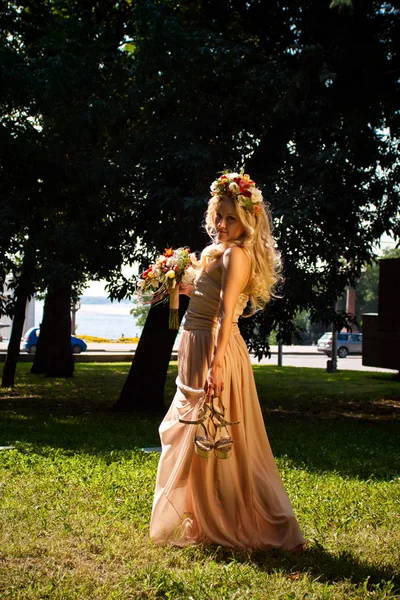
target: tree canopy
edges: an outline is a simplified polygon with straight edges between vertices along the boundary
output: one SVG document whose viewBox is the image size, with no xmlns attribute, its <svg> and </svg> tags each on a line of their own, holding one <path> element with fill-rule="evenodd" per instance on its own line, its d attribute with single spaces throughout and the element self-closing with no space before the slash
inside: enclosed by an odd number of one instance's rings
<svg viewBox="0 0 400 600">
<path fill-rule="evenodd" d="M 128 4 L 94 4 L 66 1 L 35 2 L 29 1 L 18 3 L 8 2 L 0 16 L 2 35 L 0 44 L 2 88 L 0 94 L 1 159 L 0 180 L 2 192 L 0 204 L 1 222 L 1 272 L 11 275 L 16 291 L 16 303 L 24 308 L 28 294 L 54 286 L 52 297 L 61 298 L 61 289 L 66 296 L 60 304 L 68 314 L 72 291 L 76 294 L 88 278 L 108 277 L 113 270 L 119 270 L 136 238 L 124 169 L 119 157 L 127 127 L 129 98 L 124 92 L 130 74 L 126 68 L 127 56 L 120 48 L 125 35 Z M 63 340 L 66 353 L 70 353 L 68 322 L 59 310 L 51 310 L 64 324 Z M 12 337 L 17 352 L 23 323 L 14 318 Z M 12 385 L 12 375 L 6 381 Z"/>
<path fill-rule="evenodd" d="M 373 243 L 385 232 L 399 238 L 399 173 L 398 150 L 399 118 L 396 100 L 399 90 L 399 10 L 390 4 L 370 1 L 326 3 L 312 0 L 301 4 L 282 2 L 190 2 L 183 6 L 170 2 L 140 2 L 134 10 L 138 27 L 134 41 L 134 84 L 140 96 L 142 109 L 127 143 L 143 149 L 137 170 L 142 202 L 136 208 L 145 224 L 141 236 L 146 247 L 159 246 L 166 240 L 179 246 L 198 232 L 208 194 L 208 186 L 220 169 L 245 167 L 262 186 L 273 211 L 276 240 L 284 258 L 286 282 L 281 299 L 242 327 L 254 350 L 266 351 L 266 333 L 274 327 L 283 341 L 291 340 L 296 312 L 308 308 L 313 320 L 343 326 L 349 316 L 333 311 L 334 301 L 349 283 L 356 283 L 364 264 L 374 257 Z"/>
<path fill-rule="evenodd" d="M 244 325 L 244 333 L 255 351 L 266 352 L 268 331 L 275 328 L 283 341 L 292 336 L 295 313 L 307 308 L 315 321 L 345 323 L 346 315 L 333 312 L 333 303 L 347 284 L 356 281 L 365 262 L 372 260 L 374 243 L 385 232 L 399 239 L 399 114 L 396 100 L 399 92 L 399 10 L 393 3 L 370 0 L 308 0 L 300 4 L 287 1 L 190 0 L 180 4 L 167 0 L 80 3 L 76 0 L 6 2 L 1 17 L 0 159 L 2 272 L 18 271 L 28 238 L 36 258 L 35 285 L 41 287 L 60 275 L 77 285 L 88 277 L 108 278 L 112 297 L 132 295 L 132 283 L 121 278 L 120 267 L 123 262 L 142 261 L 167 245 L 189 245 L 199 251 L 206 242 L 201 226 L 210 183 L 221 169 L 245 167 L 262 188 L 272 209 L 277 243 L 284 259 L 286 281 L 281 298 Z"/>
<path fill-rule="evenodd" d="M 132 245 L 132 223 L 129 196 L 125 187 L 123 168 L 117 159 L 121 150 L 128 117 L 126 96 L 123 92 L 130 75 L 125 66 L 126 56 L 120 49 L 126 25 L 126 5 L 96 7 L 69 1 L 41 2 L 8 3 L 8 10 L 1 14 L 3 29 L 7 35 L 2 38 L 2 75 L 1 122 L 2 134 L 1 155 L 3 238 L 6 246 L 4 256 L 11 258 L 21 253 L 20 241 L 25 236 L 34 237 L 39 269 L 37 284 L 45 287 L 49 281 L 61 276 L 77 284 L 86 278 L 107 276 L 110 270 L 120 267 L 126 248 Z"/>
</svg>

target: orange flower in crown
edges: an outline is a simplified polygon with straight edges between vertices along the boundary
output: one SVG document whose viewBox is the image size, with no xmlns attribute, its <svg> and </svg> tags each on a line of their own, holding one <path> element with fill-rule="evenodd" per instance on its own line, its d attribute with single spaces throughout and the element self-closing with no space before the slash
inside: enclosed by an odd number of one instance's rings
<svg viewBox="0 0 400 600">
<path fill-rule="evenodd" d="M 175 251 L 171 248 L 167 248 L 164 250 L 164 254 L 162 254 L 166 257 L 170 257 L 173 256 L 174 252 Z"/>
<path fill-rule="evenodd" d="M 232 172 L 227 172 L 222 175 L 212 183 L 210 188 L 212 196 L 218 196 L 225 195 L 234 198 L 243 208 L 256 215 L 260 215 L 262 211 L 262 205 L 263 199 L 261 191 L 257 188 L 255 183 L 248 174 Z"/>
</svg>

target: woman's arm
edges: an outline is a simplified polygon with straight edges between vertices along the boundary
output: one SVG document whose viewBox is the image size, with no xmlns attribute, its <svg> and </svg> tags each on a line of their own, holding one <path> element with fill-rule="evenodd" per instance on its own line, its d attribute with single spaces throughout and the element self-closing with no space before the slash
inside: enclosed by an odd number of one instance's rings
<svg viewBox="0 0 400 600">
<path fill-rule="evenodd" d="M 228 343 L 232 328 L 232 323 L 239 296 L 244 290 L 249 278 L 250 272 L 250 260 L 244 250 L 237 246 L 229 247 L 224 253 L 222 260 L 222 280 L 219 311 L 219 322 L 218 326 L 215 350 L 208 373 L 205 388 L 206 394 L 219 396 L 223 389 L 223 371 L 224 357 Z"/>
</svg>

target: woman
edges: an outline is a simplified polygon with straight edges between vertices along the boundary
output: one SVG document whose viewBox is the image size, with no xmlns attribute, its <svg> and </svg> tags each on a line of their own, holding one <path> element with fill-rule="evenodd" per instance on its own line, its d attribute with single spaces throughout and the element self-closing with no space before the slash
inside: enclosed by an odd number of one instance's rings
<svg viewBox="0 0 400 600">
<path fill-rule="evenodd" d="M 150 530 L 154 543 L 179 545 L 214 543 L 233 548 L 296 551 L 303 549 L 304 541 L 270 449 L 259 404 L 251 365 L 246 346 L 237 326 L 237 320 L 249 302 L 253 313 L 267 303 L 279 278 L 280 261 L 274 249 L 269 216 L 260 192 L 247 174 L 227 173 L 213 183 L 206 218 L 206 228 L 213 242 L 203 251 L 181 338 L 178 357 L 177 391 L 170 408 L 160 427 L 162 450 L 158 471 Z"/>
</svg>

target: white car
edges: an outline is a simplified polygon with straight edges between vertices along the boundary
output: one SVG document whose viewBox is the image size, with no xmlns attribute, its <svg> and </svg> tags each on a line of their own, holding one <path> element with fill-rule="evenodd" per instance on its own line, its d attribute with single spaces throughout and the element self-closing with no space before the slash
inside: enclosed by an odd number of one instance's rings
<svg viewBox="0 0 400 600">
<path fill-rule="evenodd" d="M 346 358 L 350 354 L 362 354 L 362 333 L 357 333 L 341 332 L 336 335 L 337 349 L 337 356 L 340 358 Z M 327 356 L 331 356 L 332 352 L 332 332 L 327 332 L 317 341 L 317 351 L 325 353 Z"/>
</svg>

